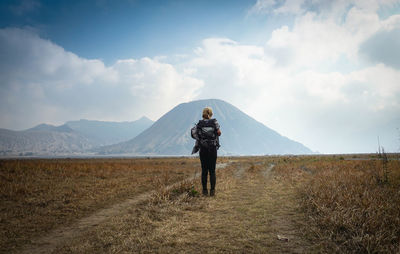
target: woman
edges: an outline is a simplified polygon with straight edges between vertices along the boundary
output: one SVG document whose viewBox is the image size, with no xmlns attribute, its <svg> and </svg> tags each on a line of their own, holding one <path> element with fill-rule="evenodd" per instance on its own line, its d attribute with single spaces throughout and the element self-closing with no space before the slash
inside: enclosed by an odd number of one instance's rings
<svg viewBox="0 0 400 254">
<path fill-rule="evenodd" d="M 200 158 L 202 170 L 202 176 L 201 178 L 203 190 L 203 195 L 208 195 L 207 183 L 208 173 L 210 174 L 210 196 L 214 196 L 215 192 L 216 176 L 215 171 L 217 156 L 217 150 L 219 147 L 219 137 L 221 133 L 220 127 L 216 119 L 211 119 L 213 113 L 211 107 L 205 107 L 202 114 L 203 119 L 199 121 L 196 127 L 198 136 L 198 143 L 200 150 Z"/>
</svg>

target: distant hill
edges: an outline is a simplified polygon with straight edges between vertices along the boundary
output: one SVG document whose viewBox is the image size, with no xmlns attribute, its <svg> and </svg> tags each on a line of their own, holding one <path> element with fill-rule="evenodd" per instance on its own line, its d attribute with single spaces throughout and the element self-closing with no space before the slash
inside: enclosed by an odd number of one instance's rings
<svg viewBox="0 0 400 254">
<path fill-rule="evenodd" d="M 72 129 L 79 132 L 89 139 L 97 145 L 107 145 L 114 144 L 132 139 L 133 138 L 152 125 L 154 122 L 146 117 L 143 117 L 135 121 L 129 122 L 108 122 L 104 121 L 88 120 L 82 119 L 78 121 L 69 121 L 65 124 Z"/>
<path fill-rule="evenodd" d="M 310 149 L 299 143 L 289 139 L 283 136 L 247 115 L 232 105 L 224 101 L 215 99 L 201 100 L 180 104 L 164 115 L 149 128 L 131 140 L 114 145 L 106 146 L 96 150 L 100 154 L 122 154 L 145 155 L 189 155 L 195 141 L 190 136 L 190 130 L 201 117 L 202 109 L 207 106 L 213 107 L 214 117 L 220 122 L 222 134 L 220 138 L 221 147 L 218 154 L 233 155 L 253 155 L 276 154 L 309 154 L 313 152 Z"/>
<path fill-rule="evenodd" d="M 65 124 L 60 126 L 55 126 L 47 124 L 40 124 L 36 126 L 27 130 L 29 132 L 42 131 L 46 131 L 63 132 L 73 132 L 73 131 L 69 126 Z"/>
<path fill-rule="evenodd" d="M 107 122 L 88 120 L 70 121 L 63 125 L 59 126 L 55 126 L 47 124 L 41 124 L 29 129 L 22 131 L 16 131 L 4 129 L 0 129 L 0 156 L 40 156 L 81 155 L 90 154 L 90 149 L 103 145 L 113 144 L 131 139 L 136 136 L 153 123 L 150 119 L 144 117 L 132 122 Z"/>
<path fill-rule="evenodd" d="M 4 129 L 0 129 L 0 155 L 7 156 L 28 156 L 41 155 L 45 156 L 64 155 L 77 155 L 82 153 L 89 149 L 94 147 L 94 143 L 78 132 L 74 131 L 66 125 L 58 126 L 59 127 L 45 124 L 41 124 L 33 128 L 23 131 L 15 131 Z"/>
</svg>

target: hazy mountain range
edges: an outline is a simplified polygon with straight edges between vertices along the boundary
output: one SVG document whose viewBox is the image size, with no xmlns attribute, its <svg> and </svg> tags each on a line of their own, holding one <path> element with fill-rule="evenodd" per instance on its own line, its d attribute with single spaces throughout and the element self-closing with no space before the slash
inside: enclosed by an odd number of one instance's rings
<svg viewBox="0 0 400 254">
<path fill-rule="evenodd" d="M 98 121 L 88 120 L 82 119 L 78 121 L 69 121 L 65 123 L 72 129 L 81 133 L 90 139 L 96 142 L 96 145 L 106 145 L 115 144 L 121 142 L 126 141 L 136 136 L 153 124 L 154 122 L 148 118 L 143 116 L 143 117 L 135 121 L 131 122 L 112 122 Z"/>
<path fill-rule="evenodd" d="M 88 154 L 90 149 L 104 145 L 114 144 L 119 142 L 128 140 L 134 137 L 153 124 L 153 121 L 145 117 L 143 117 L 133 122 L 109 122 L 89 120 L 70 121 L 60 126 L 56 126 L 45 124 L 41 124 L 30 129 L 22 131 L 16 131 L 4 129 L 0 129 L 0 155 L 7 156 L 18 156 L 22 155 L 33 156 L 79 155 Z"/>
<path fill-rule="evenodd" d="M 189 155 L 195 142 L 190 136 L 190 130 L 198 121 L 201 117 L 202 109 L 207 106 L 213 107 L 214 117 L 220 122 L 222 134 L 220 138 L 221 147 L 219 151 L 219 155 L 254 155 L 277 154 L 306 154 L 313 153 L 310 149 L 301 144 L 283 136 L 247 115 L 232 105 L 222 100 L 212 99 L 208 100 L 201 100 L 180 104 L 168 112 L 155 122 L 145 117 L 132 122 L 108 122 L 88 120 L 70 121 L 60 126 L 42 124 L 30 129 L 22 131 L 14 131 L 0 128 L 0 156 L 43 156 L 114 155 L 134 156 L 169 155 Z"/>
<path fill-rule="evenodd" d="M 218 153 L 228 155 L 252 155 L 275 154 L 304 154 L 313 153 L 310 149 L 299 143 L 282 136 L 275 131 L 267 127 L 244 113 L 232 105 L 224 101 L 215 99 L 203 100 L 180 104 L 164 115 L 150 127 L 134 138 L 126 142 L 114 145 L 102 147 L 96 150 L 102 154 L 127 154 L 150 155 L 189 155 L 193 147 L 194 141 L 190 136 L 190 129 L 201 119 L 202 109 L 208 105 L 214 110 L 214 117 L 220 122 L 222 134 L 220 138 L 221 147 Z"/>
</svg>

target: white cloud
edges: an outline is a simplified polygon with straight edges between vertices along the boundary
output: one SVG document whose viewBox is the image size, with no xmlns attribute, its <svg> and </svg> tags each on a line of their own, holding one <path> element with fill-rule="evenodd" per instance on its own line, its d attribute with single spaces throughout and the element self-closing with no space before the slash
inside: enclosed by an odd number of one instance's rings
<svg viewBox="0 0 400 254">
<path fill-rule="evenodd" d="M 120 60 L 112 67 L 119 75 L 119 80 L 118 85 L 121 86 L 128 87 L 132 98 L 136 98 L 136 103 L 145 109 L 148 108 L 153 108 L 152 104 L 164 105 L 157 110 L 151 111 L 147 109 L 148 113 L 153 117 L 157 117 L 166 110 L 174 106 L 179 102 L 184 101 L 188 101 L 196 97 L 198 91 L 203 85 L 202 81 L 198 80 L 186 75 L 178 73 L 174 66 L 148 58 L 143 58 L 138 60 L 129 59 L 127 60 Z"/>
<path fill-rule="evenodd" d="M 283 1 L 279 0 L 257 0 L 256 2 L 249 11 L 249 14 L 267 14 L 271 13 L 280 14 L 300 14 L 304 12 L 305 10 L 304 6 L 306 1 L 307 0 L 287 0 Z"/>
<path fill-rule="evenodd" d="M 387 20 L 382 21 L 382 25 L 383 29 L 388 30 L 386 31 L 390 31 L 392 30 L 400 27 L 400 14 L 396 14 L 398 15 L 393 15 L 386 19 Z"/>
<path fill-rule="evenodd" d="M 0 29 L 0 55 L 4 56 L 0 62 L 0 82 L 1 86 L 0 103 L 1 127 L 17 129 L 27 128 L 42 122 L 48 122 L 58 124 L 71 120 L 82 118 L 105 120 L 133 120 L 145 115 L 151 118 L 155 119 L 180 102 L 192 100 L 203 83 L 187 75 L 178 73 L 172 65 L 151 58 L 121 60 L 107 68 L 101 60 L 90 60 L 82 58 L 49 41 L 43 39 L 31 31 L 19 29 Z"/>
<path fill-rule="evenodd" d="M 257 0 L 256 4 L 252 7 L 249 11 L 250 14 L 255 13 L 266 13 L 270 12 L 272 8 L 276 5 L 276 1 L 274 0 Z"/>
<path fill-rule="evenodd" d="M 67 52 L 59 46 L 41 38 L 37 35 L 29 30 L 15 29 L 1 29 L 0 32 L 1 53 L 4 57 L 0 63 L 3 80 L 8 78 L 24 82 L 34 82 L 39 81 L 43 84 L 51 86 L 66 87 L 76 84 L 92 84 L 99 80 L 104 80 L 111 81 L 117 77 L 115 75 L 110 68 L 106 68 L 101 60 L 89 60 L 81 58 L 71 52 Z M 3 86 L 8 83 L 3 81 Z"/>
<path fill-rule="evenodd" d="M 292 56 L 289 63 L 296 66 L 301 65 L 305 67 L 315 68 L 321 64 L 321 62 L 334 64 L 342 55 L 346 56 L 349 60 L 356 61 L 358 52 L 359 44 L 364 41 L 379 30 L 382 24 L 377 14 L 362 11 L 354 7 L 346 14 L 344 23 L 339 23 L 334 19 L 322 17 L 313 12 L 309 12 L 304 15 L 297 18 L 291 30 L 288 26 L 284 26 L 273 31 L 271 38 L 266 44 L 272 51 L 277 50 L 291 52 Z"/>
<path fill-rule="evenodd" d="M 304 10 L 302 6 L 304 5 L 305 0 L 286 0 L 283 5 L 273 11 L 276 13 L 285 13 L 298 14 L 303 12 Z"/>
</svg>

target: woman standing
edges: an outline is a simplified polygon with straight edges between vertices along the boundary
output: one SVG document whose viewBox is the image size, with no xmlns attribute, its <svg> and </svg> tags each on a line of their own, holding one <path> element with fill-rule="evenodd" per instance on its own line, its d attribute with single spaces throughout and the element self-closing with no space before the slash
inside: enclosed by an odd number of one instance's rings
<svg viewBox="0 0 400 254">
<path fill-rule="evenodd" d="M 220 127 L 216 119 L 211 119 L 213 113 L 211 107 L 207 107 L 203 109 L 202 117 L 203 119 L 199 121 L 196 127 L 198 138 L 198 143 L 200 150 L 200 158 L 202 170 L 202 176 L 201 178 L 203 191 L 203 195 L 208 195 L 207 183 L 208 173 L 210 176 L 210 196 L 214 196 L 215 194 L 216 176 L 215 171 L 217 156 L 217 150 L 219 147 L 219 137 L 221 133 Z"/>
</svg>

